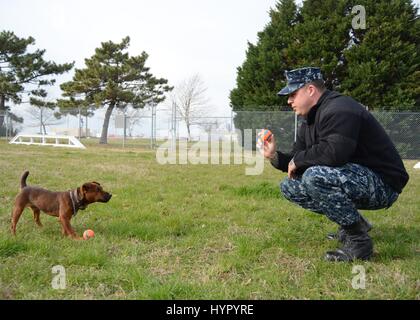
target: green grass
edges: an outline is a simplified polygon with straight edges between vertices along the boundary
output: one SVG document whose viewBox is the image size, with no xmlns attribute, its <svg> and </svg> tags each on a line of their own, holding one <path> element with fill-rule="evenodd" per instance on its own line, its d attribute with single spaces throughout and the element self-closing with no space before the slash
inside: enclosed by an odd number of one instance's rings
<svg viewBox="0 0 420 320">
<path fill-rule="evenodd" d="M 337 228 L 323 216 L 308 212 L 288 202 L 279 192 L 278 182 L 286 176 L 266 163 L 263 175 L 245 176 L 245 165 L 159 165 L 155 159 L 155 153 L 146 147 L 141 149 L 133 142 L 124 150 L 118 141 L 106 146 L 95 145 L 95 141 L 85 141 L 89 148 L 85 150 L 62 149 L 47 147 L 9 145 L 0 140 L 0 299 L 419 299 L 420 280 L 420 226 L 420 171 L 412 169 L 415 161 L 405 161 L 411 180 L 395 205 L 388 210 L 364 211 L 365 216 L 374 223 L 374 228 L 371 232 L 375 245 L 375 256 L 370 262 L 330 263 L 323 261 L 324 252 L 339 245 L 325 239 L 325 234 Z M 14 198 L 18 192 L 20 175 L 26 169 L 31 170 L 27 183 L 58 191 L 73 189 L 88 181 L 98 181 L 114 195 L 108 204 L 94 204 L 78 214 L 71 222 L 79 235 L 87 228 L 95 230 L 96 237 L 88 241 L 75 241 L 61 237 L 61 229 L 56 218 L 41 214 L 42 228 L 38 228 L 33 221 L 31 212 L 27 209 L 19 222 L 15 239 L 9 232 L 10 216 Z M 67 285 L 65 290 L 54 290 L 51 285 L 53 277 L 52 268 L 55 264 L 65 266 Z M 360 264 L 366 268 L 366 289 L 358 290 L 352 289 L 352 267 Z"/>
</svg>

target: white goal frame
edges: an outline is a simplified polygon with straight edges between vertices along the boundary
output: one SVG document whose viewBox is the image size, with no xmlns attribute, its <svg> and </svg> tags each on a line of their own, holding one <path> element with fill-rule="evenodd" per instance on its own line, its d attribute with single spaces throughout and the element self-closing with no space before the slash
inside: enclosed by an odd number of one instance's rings
<svg viewBox="0 0 420 320">
<path fill-rule="evenodd" d="M 8 143 L 11 144 L 37 145 L 45 146 L 64 147 L 72 148 L 87 149 L 75 136 L 57 135 L 51 135 L 29 134 L 18 134 Z"/>
</svg>

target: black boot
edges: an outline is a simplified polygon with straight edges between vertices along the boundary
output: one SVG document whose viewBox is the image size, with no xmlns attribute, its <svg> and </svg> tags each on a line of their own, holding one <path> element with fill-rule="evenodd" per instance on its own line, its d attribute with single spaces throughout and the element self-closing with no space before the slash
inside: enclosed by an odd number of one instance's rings
<svg viewBox="0 0 420 320">
<path fill-rule="evenodd" d="M 337 232 L 335 233 L 328 233 L 327 235 L 327 239 L 332 240 L 337 240 L 342 243 L 344 243 L 346 240 L 346 234 L 344 229 L 340 226 Z M 362 220 L 360 220 L 366 232 L 369 232 L 372 228 L 373 227 L 372 224 L 361 215 L 360 214 L 361 219 Z"/>
<path fill-rule="evenodd" d="M 349 226 L 343 227 L 343 229 L 346 235 L 344 244 L 341 248 L 334 251 L 328 251 L 325 256 L 325 259 L 329 261 L 343 261 L 348 262 L 352 261 L 356 259 L 367 260 L 372 256 L 373 252 L 373 243 L 371 239 L 366 231 L 365 225 L 360 219 L 359 221 Z"/>
</svg>

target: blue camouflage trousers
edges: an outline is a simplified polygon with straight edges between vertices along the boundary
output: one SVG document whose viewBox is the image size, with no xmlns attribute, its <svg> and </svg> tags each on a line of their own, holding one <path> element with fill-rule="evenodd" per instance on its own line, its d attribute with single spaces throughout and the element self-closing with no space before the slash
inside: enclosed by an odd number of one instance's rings
<svg viewBox="0 0 420 320">
<path fill-rule="evenodd" d="M 280 184 L 280 188 L 286 199 L 304 208 L 317 213 L 324 214 L 331 220 L 342 226 L 347 226 L 359 221 L 360 215 L 357 209 L 374 210 L 390 207 L 397 199 L 399 194 L 386 184 L 382 180 L 378 175 L 368 168 L 354 163 L 349 163 L 341 167 L 315 166 L 308 168 L 303 174 L 294 179 L 285 178 Z"/>
</svg>

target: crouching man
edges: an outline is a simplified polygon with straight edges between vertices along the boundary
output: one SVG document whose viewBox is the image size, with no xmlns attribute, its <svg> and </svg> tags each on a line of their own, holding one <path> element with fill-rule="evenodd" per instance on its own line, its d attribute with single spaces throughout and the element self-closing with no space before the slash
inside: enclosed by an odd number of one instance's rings
<svg viewBox="0 0 420 320">
<path fill-rule="evenodd" d="M 278 95 L 288 95 L 288 103 L 296 114 L 304 118 L 297 135 L 297 139 L 290 154 L 276 150 L 275 137 L 264 146 L 263 155 L 269 159 L 274 167 L 288 173 L 288 177 L 280 183 L 280 189 L 287 199 L 308 210 L 321 214 L 339 225 L 338 233 L 327 235 L 331 239 L 338 239 L 342 244 L 340 249 L 327 252 L 325 258 L 330 261 L 352 261 L 356 259 L 368 260 L 373 254 L 373 243 L 368 233 L 373 226 L 361 216 L 357 209 L 375 210 L 390 207 L 397 199 L 409 178 L 398 152 L 383 128 L 363 106 L 351 98 L 325 88 L 320 68 L 307 67 L 286 72 L 287 86 L 280 91 Z"/>
</svg>

